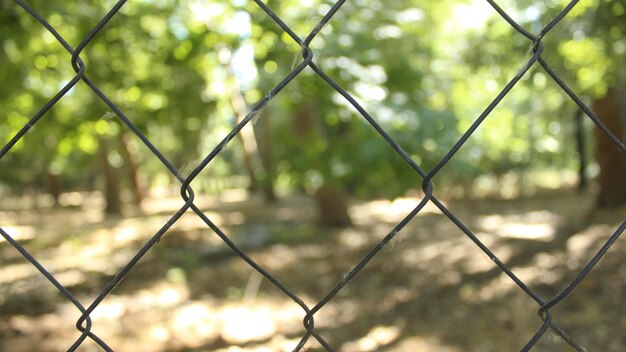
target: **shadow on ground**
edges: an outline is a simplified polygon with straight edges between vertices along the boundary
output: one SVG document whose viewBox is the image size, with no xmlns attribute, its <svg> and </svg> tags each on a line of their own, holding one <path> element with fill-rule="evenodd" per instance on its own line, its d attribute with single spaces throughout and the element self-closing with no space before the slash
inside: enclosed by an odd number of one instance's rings
<svg viewBox="0 0 626 352">
<path fill-rule="evenodd" d="M 338 351 L 518 351 L 542 325 L 537 313 L 539 305 L 512 281 L 465 234 L 430 204 L 349 283 L 315 315 L 315 330 Z M 193 214 L 185 214 L 92 314 L 94 332 L 117 351 L 291 351 L 306 331 L 302 324 L 304 310 L 244 262 Z M 199 199 L 197 204 L 247 253 L 312 308 L 418 203 L 419 199 L 398 199 L 391 201 L 356 202 L 351 209 L 356 226 L 342 230 L 322 230 L 312 225 L 313 207 L 306 198 L 288 197 L 269 207 L 258 199 L 231 197 L 223 200 Z M 546 300 L 562 290 L 623 221 L 624 209 L 592 213 L 590 198 L 564 190 L 538 197 L 510 200 L 452 201 L 446 206 L 534 291 Z M 27 211 L 1 211 L 0 224 L 42 262 L 82 303 L 86 306 L 181 204 L 175 200 L 155 200 L 145 205 L 145 211 L 122 219 L 105 219 L 82 209 L 42 209 L 37 216 Z M 0 241 L 0 351 L 65 351 L 80 335 L 73 326 L 80 315 L 11 245 Z M 552 311 L 554 322 L 589 351 L 625 351 L 626 308 L 622 302 L 626 283 L 626 247 L 621 238 L 585 281 Z M 573 350 L 553 333 L 547 333 L 533 351 L 564 351 Z M 306 344 L 307 351 L 323 350 L 312 337 Z M 85 342 L 80 351 L 101 350 L 92 342 Z"/>
</svg>

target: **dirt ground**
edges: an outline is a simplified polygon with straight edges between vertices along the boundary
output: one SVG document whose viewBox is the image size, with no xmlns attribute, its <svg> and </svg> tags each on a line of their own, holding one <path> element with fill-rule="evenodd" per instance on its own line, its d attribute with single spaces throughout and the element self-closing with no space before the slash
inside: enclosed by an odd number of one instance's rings
<svg viewBox="0 0 626 352">
<path fill-rule="evenodd" d="M 541 325 L 537 303 L 513 283 L 478 247 L 435 207 L 430 204 L 347 285 L 315 315 L 315 330 L 338 351 L 520 351 Z M 238 351 L 291 351 L 305 332 L 302 308 L 247 265 L 192 213 L 185 214 L 91 315 L 94 333 L 116 351 Z M 313 226 L 314 208 L 309 198 L 287 197 L 270 206 L 241 192 L 227 192 L 219 198 L 198 198 L 197 205 L 256 261 L 312 308 L 418 203 L 418 197 L 352 203 L 353 229 L 325 230 Z M 592 197 L 569 191 L 558 191 L 523 199 L 446 201 L 446 205 L 526 284 L 546 300 L 561 291 L 626 218 L 626 208 L 592 212 Z M 18 202 L 0 212 L 0 226 L 22 244 L 86 307 L 112 278 L 183 203 L 174 197 L 147 200 L 142 211 L 129 210 L 124 218 L 103 219 L 97 202 L 75 194 L 67 196 L 68 207 L 28 210 Z M 74 328 L 80 313 L 6 241 L 0 238 L 0 351 L 65 351 L 81 334 Z M 554 322 L 589 351 L 626 351 L 626 306 L 623 302 L 626 285 L 626 239 L 621 238 L 573 293 L 551 310 Z M 532 351 L 567 351 L 574 350 L 553 333 L 546 333 Z M 306 351 L 323 351 L 313 337 L 305 344 Z M 101 351 L 95 343 L 87 340 L 78 351 Z"/>
</svg>

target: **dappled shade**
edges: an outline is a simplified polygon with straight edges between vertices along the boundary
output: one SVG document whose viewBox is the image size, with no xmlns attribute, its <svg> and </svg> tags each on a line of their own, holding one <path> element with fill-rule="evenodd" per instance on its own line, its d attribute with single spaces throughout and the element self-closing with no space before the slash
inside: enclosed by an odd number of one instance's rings
<svg viewBox="0 0 626 352">
<path fill-rule="evenodd" d="M 419 351 L 509 350 L 518 348 L 536 327 L 536 303 L 520 294 L 514 283 L 501 275 L 493 263 L 433 206 L 425 209 L 348 287 L 316 316 L 316 325 L 341 351 Z M 291 351 L 302 331 L 302 309 L 290 301 L 236 257 L 194 216 L 184 216 L 154 249 L 91 315 L 97 334 L 119 350 L 158 351 L 186 351 L 194 349 L 231 352 L 236 345 L 239 351 Z M 307 302 L 314 302 L 334 283 L 407 212 L 417 204 L 413 198 L 352 203 L 354 228 L 328 231 L 315 228 L 314 204 L 308 198 L 288 196 L 269 208 L 260 198 L 250 199 L 233 193 L 231 198 L 199 198 L 196 202 L 260 263 L 297 292 Z M 477 231 L 477 235 L 514 269 L 520 278 L 547 295 L 563 285 L 606 237 L 619 219 L 619 212 L 609 213 L 585 226 L 579 220 L 594 204 L 590 197 L 560 192 L 550 195 L 519 200 L 483 200 L 450 202 L 447 206 Z M 30 249 L 38 248 L 38 257 L 79 299 L 88 301 L 131 256 L 178 204 L 177 198 L 146 200 L 150 212 L 121 221 L 105 221 L 75 210 L 42 209 L 45 219 L 54 218 L 67 225 L 31 222 L 28 210 L 0 214 L 20 220 L 9 231 Z M 52 290 L 31 265 L 22 262 L 12 249 L 0 243 L 0 253 L 5 262 L 0 270 L 1 301 L 0 348 L 13 351 L 64 349 L 77 334 L 72 327 L 79 313 Z M 625 321 L 617 317 L 610 323 L 596 314 L 603 311 L 619 311 L 625 281 L 622 257 L 625 249 L 622 243 L 558 311 L 558 319 L 569 332 L 584 340 L 587 347 L 626 346 L 621 333 Z M 559 340 L 546 339 L 541 346 L 550 350 L 563 348 Z M 36 242 L 31 233 L 47 233 Z"/>
<path fill-rule="evenodd" d="M 116 349 L 135 351 L 289 351 L 310 350 L 373 351 L 483 351 L 584 349 L 623 350 L 623 243 L 616 241 L 624 230 L 624 146 L 621 96 L 626 72 L 621 62 L 626 49 L 624 4 L 601 0 L 583 3 L 463 1 L 388 3 L 380 1 L 202 1 L 91 2 L 78 4 L 0 2 L 0 81 L 0 107 L 7 117 L 0 120 L 0 350 Z"/>
</svg>

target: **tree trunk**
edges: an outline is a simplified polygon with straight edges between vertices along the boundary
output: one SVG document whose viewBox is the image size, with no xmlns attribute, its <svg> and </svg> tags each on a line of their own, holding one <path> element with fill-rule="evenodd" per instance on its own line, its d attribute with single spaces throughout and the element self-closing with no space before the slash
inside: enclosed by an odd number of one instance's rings
<svg viewBox="0 0 626 352">
<path fill-rule="evenodd" d="M 53 197 L 55 206 L 59 206 L 59 199 L 62 192 L 62 187 L 60 178 L 58 174 L 54 173 L 47 169 L 46 170 L 44 176 L 45 180 L 45 184 L 49 194 Z"/>
<path fill-rule="evenodd" d="M 345 194 L 341 188 L 332 184 L 325 183 L 317 192 L 315 196 L 318 210 L 318 221 L 320 225 L 327 227 L 333 227 L 335 228 L 351 226 L 352 222 L 348 212 L 348 206 Z"/>
<path fill-rule="evenodd" d="M 263 114 L 259 123 L 260 131 L 257 135 L 259 138 L 259 148 L 261 163 L 264 172 L 263 177 L 260 181 L 265 200 L 268 202 L 272 202 L 276 200 L 276 196 L 274 188 L 275 171 L 271 154 L 272 148 L 272 140 L 270 120 L 268 114 L 269 108 L 259 113 Z"/>
<path fill-rule="evenodd" d="M 249 176 L 250 183 L 248 187 L 250 191 L 255 191 L 258 187 L 258 181 L 256 176 L 255 159 L 259 154 L 253 126 L 255 120 L 251 120 L 237 135 L 241 143 L 243 154 L 245 167 Z M 227 75 L 227 83 L 230 95 L 230 101 L 237 123 L 240 123 L 246 116 L 248 108 L 242 93 L 239 82 L 230 65 L 231 51 L 226 48 L 222 48 L 221 55 L 225 58 L 222 63 Z M 263 114 L 260 110 L 257 114 Z"/>
<path fill-rule="evenodd" d="M 608 207 L 626 204 L 626 154 L 618 149 L 616 146 L 600 129 L 596 128 L 595 131 L 597 147 L 596 150 L 598 163 L 600 170 L 599 179 L 600 190 L 597 201 L 598 207 Z M 618 92 L 614 89 L 610 89 L 604 97 L 594 100 L 592 107 L 599 119 L 619 138 L 623 139 L 623 128 L 620 116 L 619 97 Z"/>
<path fill-rule="evenodd" d="M 585 153 L 586 146 L 584 126 L 583 122 L 584 114 L 582 111 L 577 110 L 574 117 L 575 119 L 575 129 L 576 149 L 579 157 L 578 174 L 578 183 L 577 187 L 579 191 L 583 191 L 587 184 L 587 179 L 585 171 L 587 167 L 587 163 L 586 152 Z"/>
<path fill-rule="evenodd" d="M 135 205 L 140 206 L 143 200 L 144 196 L 143 185 L 141 181 L 137 159 L 137 155 L 132 149 L 129 144 L 129 139 L 127 133 L 120 133 L 120 143 L 121 153 L 127 166 L 129 179 L 131 187 L 134 197 Z"/>
<path fill-rule="evenodd" d="M 104 194 L 106 204 L 105 209 L 105 213 L 108 215 L 121 215 L 122 211 L 122 208 L 120 196 L 120 182 L 119 177 L 114 167 L 110 164 L 108 156 L 110 151 L 108 142 L 105 137 L 99 137 L 99 161 L 105 183 Z"/>
<path fill-rule="evenodd" d="M 348 209 L 347 195 L 344 187 L 332 180 L 332 174 L 326 152 L 319 156 L 320 161 L 313 167 L 322 174 L 324 183 L 315 193 L 315 197 L 318 213 L 318 222 L 321 226 L 337 228 L 351 226 L 352 224 Z M 304 104 L 294 117 L 293 132 L 301 141 L 304 149 L 316 143 L 316 140 L 322 139 L 328 144 L 335 142 L 340 142 L 338 137 L 333 141 L 333 136 L 323 127 L 323 121 L 320 116 L 318 105 L 315 101 L 310 101 Z"/>
</svg>

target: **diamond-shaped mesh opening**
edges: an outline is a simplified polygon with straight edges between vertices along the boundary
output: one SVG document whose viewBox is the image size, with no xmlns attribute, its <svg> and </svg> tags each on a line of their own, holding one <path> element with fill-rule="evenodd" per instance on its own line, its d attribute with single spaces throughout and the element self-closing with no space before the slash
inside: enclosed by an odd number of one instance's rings
<svg viewBox="0 0 626 352">
<path fill-rule="evenodd" d="M 249 275 L 247 286 L 251 291 L 258 291 L 261 282 L 275 292 L 275 306 L 303 323 L 298 329 L 289 328 L 289 339 L 276 342 L 285 344 L 287 350 L 302 350 L 305 346 L 329 351 L 374 349 L 393 343 L 401 335 L 400 327 L 409 326 L 411 322 L 394 322 L 383 309 L 368 311 L 368 315 L 379 315 L 381 327 L 360 326 L 354 317 L 354 312 L 368 301 L 350 300 L 358 296 L 352 290 L 366 290 L 377 285 L 386 285 L 391 276 L 374 275 L 371 271 L 380 265 L 380 270 L 400 274 L 396 267 L 385 267 L 385 247 L 398 245 L 394 239 L 403 231 L 421 237 L 419 222 L 428 222 L 430 213 L 443 214 L 449 220 L 442 225 L 458 235 L 450 237 L 448 244 L 434 249 L 434 259 L 452 260 L 451 264 L 475 271 L 480 278 L 483 272 L 488 274 L 484 280 L 499 274 L 513 288 L 516 295 L 524 298 L 522 304 L 527 313 L 529 305 L 538 310 L 540 318 L 534 335 L 524 336 L 520 343 L 524 352 L 530 350 L 550 330 L 561 337 L 560 343 L 576 350 L 584 350 L 576 336 L 560 327 L 558 319 L 553 319 L 555 309 L 576 289 L 579 284 L 618 238 L 626 226 L 625 221 L 617 229 L 603 229 L 604 237 L 596 241 L 603 244 L 581 259 L 584 264 L 570 264 L 574 274 L 573 278 L 562 290 L 553 290 L 549 296 L 543 296 L 532 278 L 515 262 L 515 254 L 501 249 L 498 243 L 502 239 L 480 233 L 475 228 L 499 233 L 502 238 L 509 232 L 498 224 L 498 218 L 463 219 L 464 214 L 438 199 L 438 189 L 432 185 L 447 172 L 448 165 L 461 156 L 457 155 L 490 115 L 525 76 L 531 67 L 541 67 L 562 89 L 593 120 L 602 132 L 624 153 L 626 146 L 609 130 L 559 77 L 541 56 L 546 49 L 543 39 L 567 14 L 578 2 L 573 1 L 533 29 L 532 34 L 508 16 L 508 14 L 492 1 L 488 1 L 506 23 L 529 41 L 529 54 L 518 72 L 498 91 L 483 112 L 461 131 L 463 134 L 441 160 L 435 159 L 432 165 L 404 151 L 385 126 L 367 112 L 372 108 L 368 102 L 361 103 L 342 86 L 349 82 L 335 81 L 323 65 L 318 66 L 314 59 L 317 43 L 333 32 L 322 28 L 334 19 L 345 19 L 336 13 L 349 5 L 344 0 L 333 4 L 317 4 L 320 20 L 312 27 L 301 28 L 302 22 L 290 23 L 284 11 L 287 9 L 273 3 L 265 4 L 256 0 L 253 4 L 263 11 L 251 11 L 256 16 L 263 12 L 285 32 L 280 34 L 281 40 L 302 48 L 301 56 L 292 64 L 292 70 L 263 97 L 249 103 L 248 113 L 237 112 L 233 103 L 232 110 L 239 116 L 235 120 L 235 128 L 222 134 L 197 160 L 181 170 L 150 140 L 164 138 L 146 133 L 124 109 L 132 110 L 134 105 L 127 102 L 120 105 L 105 86 L 114 90 L 122 88 L 127 99 L 137 95 L 130 82 L 92 81 L 88 67 L 92 62 L 80 58 L 83 55 L 88 59 L 90 51 L 106 50 L 98 47 L 96 38 L 100 33 L 104 35 L 111 19 L 121 21 L 125 0 L 113 4 L 107 15 L 92 30 L 81 28 L 75 32 L 89 34 L 80 37 L 80 43 L 69 45 L 38 13 L 20 0 L 15 2 L 59 39 L 72 56 L 71 65 L 77 75 L 41 108 L 0 152 L 0 159 L 10 154 L 14 143 L 22 139 L 29 130 L 43 122 L 37 122 L 45 114 L 50 114 L 50 109 L 67 95 L 72 95 L 72 88 L 78 84 L 94 93 L 91 97 L 110 110 L 109 118 L 120 123 L 117 126 L 133 134 L 169 172 L 169 176 L 181 184 L 180 197 L 164 208 L 165 219 L 155 219 L 154 227 L 147 236 L 121 232 L 127 238 L 140 238 L 141 249 L 125 247 L 110 259 L 119 261 L 120 266 L 105 277 L 103 285 L 90 297 L 76 299 L 63 283 L 70 287 L 76 281 L 75 273 L 61 273 L 37 256 L 37 247 L 21 244 L 29 239 L 0 228 L 0 236 L 33 265 L 67 299 L 67 316 L 83 315 L 77 318 L 76 327 L 80 331 L 74 336 L 60 337 L 66 340 L 68 350 L 96 346 L 104 350 L 112 350 L 116 337 L 107 330 L 111 326 L 99 322 L 120 319 L 127 308 L 120 308 L 115 289 L 125 279 L 156 271 L 166 272 L 169 281 L 180 284 L 186 280 L 184 266 L 190 262 L 207 260 L 203 256 L 187 257 L 188 262 L 176 257 L 176 231 L 178 227 L 193 226 L 201 232 L 198 237 L 207 235 L 202 232 L 214 232 L 220 239 L 229 264 L 223 275 L 231 276 L 235 273 L 235 282 Z M 345 270 L 336 280 L 327 279 L 334 274 L 318 276 L 310 270 L 303 278 L 322 281 L 314 285 L 313 292 L 298 288 L 305 283 L 280 282 L 280 265 L 261 259 L 262 255 L 247 247 L 244 238 L 236 239 L 220 219 L 219 212 L 212 213 L 199 195 L 201 192 L 193 192 L 205 171 L 208 173 L 215 165 L 214 161 L 225 153 L 238 135 L 244 136 L 242 132 L 255 118 L 267 118 L 261 111 L 284 90 L 292 85 L 300 90 L 314 90 L 307 86 L 306 74 L 324 82 L 325 88 L 334 94 L 333 100 L 345 102 L 352 113 L 357 112 L 378 136 L 372 137 L 385 142 L 398 153 L 392 157 L 401 160 L 414 171 L 415 187 L 424 190 L 401 207 L 404 210 L 395 213 L 388 227 L 382 233 L 364 241 L 362 237 L 340 232 L 339 242 L 345 237 L 344 245 L 361 242 L 357 259 L 342 269 Z M 222 331 L 221 338 L 232 341 L 246 334 L 252 334 L 247 338 L 263 340 L 271 339 L 275 328 L 267 321 L 268 309 L 227 307 L 218 312 L 204 305 L 182 304 L 181 297 L 185 296 L 175 286 L 163 289 L 156 288 L 160 295 L 138 300 L 134 314 L 146 312 L 144 319 L 165 319 L 148 308 L 141 309 L 141 302 L 155 300 L 162 305 L 175 304 L 177 302 L 186 306 L 173 318 L 188 322 L 177 327 L 188 326 L 186 339 L 194 333 L 211 335 L 206 331 L 195 330 L 198 326 L 209 326 L 211 319 L 221 318 L 225 324 L 236 331 Z M 437 292 L 427 292 L 422 296 L 413 290 L 411 284 L 394 288 L 388 295 L 402 308 L 410 309 L 412 301 L 426 298 L 429 301 L 437 299 Z M 490 288 L 490 283 L 479 287 L 459 287 L 459 295 L 467 300 L 459 309 L 477 309 L 471 305 L 480 299 L 500 294 L 502 290 Z M 462 247 L 479 248 L 486 256 L 492 269 L 484 271 L 484 263 L 476 264 L 473 256 L 454 259 L 454 253 Z M 333 331 L 333 324 L 327 321 L 340 317 L 336 323 L 343 326 L 356 325 L 356 335 L 366 335 L 361 339 L 344 343 L 338 333 Z M 424 263 L 414 259 L 420 255 L 430 255 L 426 252 L 407 251 L 398 254 L 397 261 L 424 267 Z M 454 285 L 460 278 L 449 272 L 436 272 L 421 279 L 441 280 L 445 284 Z M 527 219 L 520 220 L 532 227 L 536 219 L 539 225 L 552 221 L 549 213 L 530 212 Z M 146 31 L 157 31 L 164 26 L 160 18 L 143 17 L 139 24 Z M 334 155 L 322 155 L 319 173 L 333 173 Z M 171 337 L 163 326 L 145 332 L 153 337 L 167 340 Z M 341 261 L 342 255 L 320 254 L 311 256 L 316 263 L 320 260 Z M 317 117 L 325 119 L 341 119 L 341 113 L 329 109 Z M 239 326 L 232 324 L 233 317 L 243 315 L 249 323 Z M 163 265 L 158 256 L 180 261 L 173 266 Z M 154 107 L 164 100 L 154 95 L 145 104 Z M 447 307 L 432 305 L 436 315 L 451 311 Z M 184 29 L 172 23 L 174 35 L 184 37 Z M 379 36 L 392 35 L 396 30 L 391 27 L 380 30 Z M 120 294 L 136 289 L 131 283 L 120 287 Z M 108 120 L 98 121 L 101 131 L 112 124 Z M 185 47 L 174 49 L 174 56 L 184 56 Z M 243 295 L 244 301 L 255 294 L 226 292 L 225 294 Z M 208 4 L 199 1 L 195 10 L 200 12 Z M 203 348 L 202 342 L 186 344 L 186 347 Z M 239 101 L 254 100 L 241 91 Z M 155 6 L 163 8 L 163 4 L 148 2 L 139 6 Z M 268 67 L 266 62 L 263 69 L 279 69 L 276 62 Z M 525 229 L 541 236 L 540 228 Z M 373 306 L 383 308 L 385 302 L 371 302 Z M 538 255 L 536 261 L 545 264 L 547 259 Z M 136 349 L 141 349 L 143 341 L 137 340 Z M 468 314 L 457 311 L 457 319 Z M 280 247 L 274 247 L 277 256 L 281 254 Z M 337 243 L 329 242 L 329 247 L 337 247 Z M 488 350 L 491 345 L 487 342 L 482 345 Z M 115 31 L 108 32 L 115 41 Z M 247 240 L 254 237 L 247 231 Z M 162 248 L 157 243 L 170 244 Z M 110 67 L 112 70 L 117 64 L 112 62 Z M 394 323 L 395 329 L 385 325 Z M 380 7 L 383 4 L 375 2 L 374 5 Z M 381 148 L 373 146 L 372 149 L 378 151 Z M 105 155 L 105 159 L 110 160 L 111 156 Z M 96 61 L 95 65 L 106 65 Z M 327 62 L 331 68 L 335 63 Z M 613 234 L 607 239 L 606 233 Z M 393 204 L 383 206 L 393 208 Z M 355 279 L 354 285 L 348 284 Z"/>
</svg>

